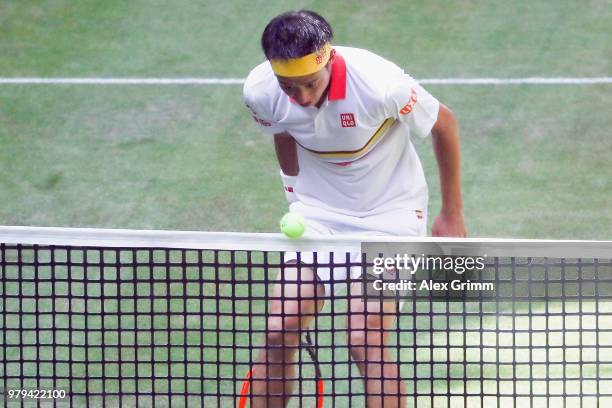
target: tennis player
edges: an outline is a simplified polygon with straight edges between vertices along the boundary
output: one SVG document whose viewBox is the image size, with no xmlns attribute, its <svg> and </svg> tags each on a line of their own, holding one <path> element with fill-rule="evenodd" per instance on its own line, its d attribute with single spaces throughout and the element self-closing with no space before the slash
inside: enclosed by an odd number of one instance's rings
<svg viewBox="0 0 612 408">
<path fill-rule="evenodd" d="M 442 208 L 432 225 L 433 236 L 466 237 L 460 181 L 460 149 L 458 125 L 453 113 L 395 64 L 371 52 L 361 49 L 332 45 L 333 30 L 323 17 L 312 11 L 285 12 L 271 20 L 264 30 L 261 41 L 267 61 L 251 70 L 244 86 L 244 100 L 254 120 L 263 131 L 273 136 L 290 211 L 306 217 L 309 235 L 363 234 L 415 236 L 426 236 L 428 192 L 422 166 L 411 141 L 431 136 L 440 176 Z M 300 330 L 307 327 L 335 288 L 333 282 L 356 272 L 340 268 L 301 268 L 284 269 L 275 287 L 267 323 L 265 346 L 251 372 L 254 407 L 285 407 L 294 385 L 282 379 L 295 378 L 294 360 Z M 366 407 L 406 407 L 406 390 L 400 376 L 398 365 L 392 361 L 386 347 L 388 333 L 380 329 L 390 329 L 395 323 L 397 305 L 390 302 L 364 302 L 359 295 L 350 300 L 347 319 L 348 343 L 351 356 L 366 380 Z M 350 290 L 352 294 L 361 294 L 361 288 L 355 284 Z M 299 261 L 306 265 L 312 261 L 303 253 Z M 297 263 L 296 257 L 288 260 Z"/>
</svg>

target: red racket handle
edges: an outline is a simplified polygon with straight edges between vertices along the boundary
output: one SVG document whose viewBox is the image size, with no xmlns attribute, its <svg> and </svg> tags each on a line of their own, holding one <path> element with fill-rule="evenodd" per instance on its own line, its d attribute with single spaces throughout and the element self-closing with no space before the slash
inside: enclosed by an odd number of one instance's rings
<svg viewBox="0 0 612 408">
<path fill-rule="evenodd" d="M 250 380 L 251 372 L 250 369 L 247 373 L 246 379 L 243 383 L 241 390 L 240 397 L 238 405 L 238 408 L 246 408 L 246 405 L 248 400 L 248 396 L 250 385 Z"/>
<path fill-rule="evenodd" d="M 323 408 L 324 394 L 324 382 L 321 378 L 317 382 L 317 408 Z"/>
</svg>

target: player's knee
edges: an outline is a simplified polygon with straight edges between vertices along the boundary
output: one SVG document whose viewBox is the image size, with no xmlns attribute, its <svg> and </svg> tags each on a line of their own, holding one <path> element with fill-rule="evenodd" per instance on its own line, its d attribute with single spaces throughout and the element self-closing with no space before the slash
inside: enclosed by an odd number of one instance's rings
<svg viewBox="0 0 612 408">
<path fill-rule="evenodd" d="M 273 316 L 268 319 L 268 325 L 266 333 L 266 343 L 270 346 L 296 345 L 299 343 L 299 339 L 300 317 L 296 315 L 292 316 Z"/>
<path fill-rule="evenodd" d="M 348 342 L 350 347 L 355 347 L 357 348 L 366 346 L 369 347 L 373 347 L 377 346 L 379 347 L 383 345 L 383 335 L 381 331 L 377 329 L 367 330 L 359 329 L 361 330 L 353 330 L 349 332 L 348 337 Z"/>
<path fill-rule="evenodd" d="M 373 359 L 381 353 L 383 344 L 384 336 L 382 328 L 382 319 L 378 316 L 360 316 L 350 320 L 350 329 L 348 333 L 348 342 L 351 355 L 355 361 L 361 361 Z"/>
</svg>

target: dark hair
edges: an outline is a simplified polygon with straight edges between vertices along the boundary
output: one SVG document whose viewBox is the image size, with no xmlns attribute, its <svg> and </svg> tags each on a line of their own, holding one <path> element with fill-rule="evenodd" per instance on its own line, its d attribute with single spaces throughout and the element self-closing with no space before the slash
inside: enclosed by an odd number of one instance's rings
<svg viewBox="0 0 612 408">
<path fill-rule="evenodd" d="M 279 15 L 270 21 L 264 30 L 261 40 L 261 44 L 265 55 L 268 60 L 275 59 L 282 59 L 284 60 L 301 57 L 316 51 L 333 38 L 333 32 L 331 27 L 327 21 L 317 13 L 309 10 L 287 12 Z"/>
</svg>

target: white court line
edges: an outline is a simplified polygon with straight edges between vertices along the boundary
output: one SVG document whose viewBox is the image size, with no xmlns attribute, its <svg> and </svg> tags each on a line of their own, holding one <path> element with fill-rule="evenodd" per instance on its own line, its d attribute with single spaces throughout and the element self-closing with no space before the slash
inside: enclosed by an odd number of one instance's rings
<svg viewBox="0 0 612 408">
<path fill-rule="evenodd" d="M 226 85 L 243 84 L 246 79 L 236 78 L 38 78 L 35 77 L 31 78 L 0 78 L 0 84 L 64 84 L 87 85 Z"/>
<path fill-rule="evenodd" d="M 31 85 L 42 84 L 59 85 L 63 84 L 70 85 L 232 85 L 243 84 L 245 80 L 241 78 L 53 78 L 31 77 L 0 77 L 0 85 Z M 426 78 L 418 80 L 422 84 L 445 85 L 521 85 L 525 84 L 534 85 L 579 85 L 602 84 L 612 84 L 612 77 L 528 77 L 524 78 Z"/>
</svg>

